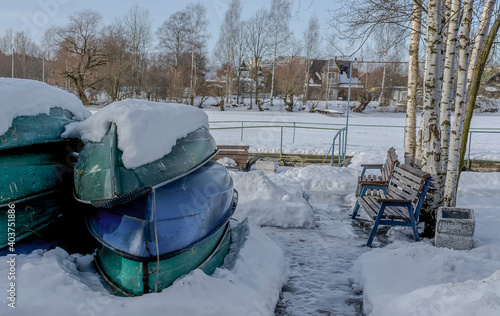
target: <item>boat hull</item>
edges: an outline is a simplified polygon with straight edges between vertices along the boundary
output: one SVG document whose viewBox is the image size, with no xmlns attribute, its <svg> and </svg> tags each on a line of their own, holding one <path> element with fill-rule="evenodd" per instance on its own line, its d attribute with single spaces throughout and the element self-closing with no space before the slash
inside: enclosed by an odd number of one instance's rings
<svg viewBox="0 0 500 316">
<path fill-rule="evenodd" d="M 6 227 L 0 230 L 0 248 L 6 247 L 10 245 L 15 244 L 27 237 L 38 232 L 51 224 L 60 217 L 71 202 L 67 198 L 69 195 L 62 192 L 53 192 L 36 196 L 38 197 L 23 200 L 21 201 L 0 205 L 0 227 Z M 7 227 L 13 228 L 9 231 Z M 11 252 L 19 253 L 16 250 Z"/>
<path fill-rule="evenodd" d="M 197 268 L 199 268 L 207 274 L 212 274 L 217 267 L 221 266 L 229 250 L 230 244 L 230 232 L 229 223 L 227 223 L 203 242 L 170 258 L 157 261 L 153 258 L 146 261 L 135 261 L 130 258 L 126 258 L 101 245 L 96 254 L 95 263 L 98 270 L 111 287 L 115 294 L 125 296 L 133 296 L 151 293 L 158 292 L 172 284 L 178 278 Z"/>
<path fill-rule="evenodd" d="M 233 182 L 226 168 L 216 162 L 208 162 L 199 169 L 180 179 L 163 186 L 131 202 L 108 208 L 100 208 L 87 217 L 87 224 L 90 232 L 98 241 L 108 248 L 123 256 L 146 261 L 158 255 L 163 259 L 174 256 L 212 235 L 214 231 L 226 224 L 233 213 L 237 203 L 237 194 L 233 187 Z"/>
<path fill-rule="evenodd" d="M 76 197 L 82 202 L 87 203 L 106 200 L 112 200 L 119 196 L 148 186 L 157 187 L 173 181 L 195 170 L 208 161 L 217 151 L 217 147 L 213 138 L 206 128 L 201 128 L 178 140 L 169 154 L 153 162 L 131 169 L 125 167 L 122 160 L 122 152 L 117 146 L 118 138 L 116 125 L 112 124 L 109 131 L 100 142 L 89 142 L 85 144 L 79 155 L 77 163 L 74 168 L 74 184 Z"/>
<path fill-rule="evenodd" d="M 6 228 L 0 231 L 0 248 L 8 246 L 8 242 L 17 242 L 47 226 L 62 214 L 68 200 L 71 200 L 71 190 L 67 184 L 72 183 L 72 153 L 79 150 L 80 140 L 64 139 L 60 137 L 67 124 L 74 122 L 73 115 L 69 111 L 58 108 L 51 108 L 49 115 L 26 116 L 16 117 L 8 131 L 0 136 L 0 215 L 0 226 Z M 9 222 L 9 214 L 13 214 L 10 219 L 15 215 L 15 221 Z"/>
</svg>

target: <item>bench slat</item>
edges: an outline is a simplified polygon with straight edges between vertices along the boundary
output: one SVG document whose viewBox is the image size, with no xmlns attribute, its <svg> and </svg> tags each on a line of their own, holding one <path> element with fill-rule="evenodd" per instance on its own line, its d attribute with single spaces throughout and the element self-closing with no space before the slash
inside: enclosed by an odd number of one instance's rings
<svg viewBox="0 0 500 316">
<path fill-rule="evenodd" d="M 373 228 L 367 243 L 369 247 L 372 242 L 379 225 L 388 225 L 411 226 L 414 234 L 415 240 L 419 240 L 417 225 L 420 209 L 427 193 L 431 180 L 430 175 L 427 173 L 404 164 L 397 165 L 391 174 L 390 181 L 387 187 L 387 194 L 384 194 L 382 190 L 372 189 L 370 191 L 377 192 L 377 196 L 370 192 L 371 195 L 359 196 L 351 218 L 355 219 L 360 206 L 374 222 Z M 383 206 L 385 211 L 379 220 L 378 215 Z M 401 205 L 390 205 L 390 203 L 396 203 Z M 410 213 L 408 208 L 411 208 Z"/>
</svg>

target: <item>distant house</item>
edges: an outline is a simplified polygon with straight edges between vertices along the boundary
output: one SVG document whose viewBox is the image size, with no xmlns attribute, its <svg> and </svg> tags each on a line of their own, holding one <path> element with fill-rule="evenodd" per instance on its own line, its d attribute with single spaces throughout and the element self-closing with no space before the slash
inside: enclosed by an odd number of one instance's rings
<svg viewBox="0 0 500 316">
<path fill-rule="evenodd" d="M 358 71 L 356 67 L 353 67 L 352 75 L 352 79 L 349 78 L 349 61 L 342 61 L 335 58 L 328 60 L 312 60 L 309 69 L 309 99 L 326 100 L 347 100 L 348 95 L 349 81 L 351 85 L 351 89 L 361 89 L 363 86 L 358 78 Z"/>
<path fill-rule="evenodd" d="M 482 85 L 481 90 L 481 94 L 487 97 L 496 99 L 500 98 L 500 73 L 496 73 L 492 76 Z"/>
</svg>

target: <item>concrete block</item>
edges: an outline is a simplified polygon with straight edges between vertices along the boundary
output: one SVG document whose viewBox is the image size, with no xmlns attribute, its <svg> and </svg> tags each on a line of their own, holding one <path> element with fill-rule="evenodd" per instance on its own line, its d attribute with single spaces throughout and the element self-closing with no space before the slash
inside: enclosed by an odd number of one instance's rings
<svg viewBox="0 0 500 316">
<path fill-rule="evenodd" d="M 468 250 L 473 248 L 473 236 L 475 229 L 475 222 L 474 213 L 472 209 L 444 207 L 440 207 L 437 212 L 435 239 L 435 247 L 444 247 L 459 250 Z"/>
<path fill-rule="evenodd" d="M 278 164 L 276 159 L 262 159 L 255 162 L 255 166 L 256 170 L 261 170 L 265 172 L 263 173 L 272 173 L 276 172 Z"/>
<path fill-rule="evenodd" d="M 468 250 L 472 249 L 474 245 L 472 236 L 465 236 L 457 235 L 442 233 L 436 233 L 435 238 L 435 246 L 437 247 L 454 249 L 455 250 Z"/>
<path fill-rule="evenodd" d="M 460 235 L 465 236 L 473 236 L 475 229 L 475 222 L 474 213 L 472 209 L 459 208 L 445 207 L 440 207 L 437 212 L 436 227 L 436 233 L 443 233 Z"/>
</svg>

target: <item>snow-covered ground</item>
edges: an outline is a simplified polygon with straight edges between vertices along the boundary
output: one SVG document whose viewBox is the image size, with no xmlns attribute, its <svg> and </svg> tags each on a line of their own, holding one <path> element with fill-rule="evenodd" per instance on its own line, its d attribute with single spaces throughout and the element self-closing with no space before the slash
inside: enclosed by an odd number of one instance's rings
<svg viewBox="0 0 500 316">
<path fill-rule="evenodd" d="M 93 256 L 88 254 L 69 254 L 61 249 L 16 256 L 16 309 L 10 308 L 6 293 L 0 300 L 0 315 L 273 315 L 349 315 L 497 315 L 500 308 L 500 216 L 497 209 L 500 202 L 500 173 L 463 173 L 459 186 L 458 207 L 474 208 L 476 219 L 475 248 L 469 251 L 435 248 L 427 238 L 418 243 L 412 241 L 411 230 L 398 228 L 381 229 L 374 242 L 375 249 L 364 246 L 370 229 L 350 219 L 349 213 L 355 201 L 354 192 L 360 163 L 383 163 L 387 149 L 393 145 L 401 157 L 403 152 L 403 129 L 391 127 L 353 127 L 349 129 L 348 153 L 354 157 L 350 166 L 342 168 L 312 165 L 304 168 L 279 168 L 276 174 L 266 175 L 258 171 L 248 173 L 231 172 L 240 196 L 240 203 L 234 216 L 240 222 L 233 222 L 232 247 L 223 265 L 210 277 L 196 270 L 181 278 L 161 293 L 132 298 L 115 297 L 109 293 L 91 263 Z M 232 120 L 287 121 L 296 122 L 345 123 L 345 117 L 334 118 L 316 114 L 275 112 L 207 111 L 210 121 Z M 216 141 L 221 144 L 249 144 L 252 151 L 279 151 L 280 131 L 252 130 L 245 130 L 244 141 L 240 141 L 240 130 L 213 131 Z M 334 132 L 297 130 L 294 144 L 288 132 L 284 147 L 292 152 L 327 152 Z M 404 115 L 371 113 L 351 115 L 350 124 L 404 126 Z M 499 139 L 490 137 L 472 146 L 477 155 L 488 154 L 495 160 L 500 160 Z M 499 115 L 481 115 L 474 118 L 473 127 L 500 128 Z M 8 291 L 9 258 L 4 256 L 0 261 L 0 276 L 3 289 Z"/>
<path fill-rule="evenodd" d="M 250 146 L 250 151 L 256 153 L 279 153 L 281 144 L 281 127 L 254 128 L 251 126 L 289 126 L 283 128 L 283 153 L 290 154 L 308 154 L 327 155 L 337 130 L 307 129 L 299 127 L 326 128 L 339 129 L 345 127 L 346 117 L 332 117 L 316 113 L 269 111 L 261 112 L 244 110 L 230 111 L 207 110 L 211 128 L 235 127 L 232 129 L 215 129 L 211 131 L 218 143 L 234 145 L 241 144 Z M 375 112 L 359 114 L 351 112 L 349 116 L 347 155 L 358 156 L 363 155 L 368 152 L 374 152 L 376 156 L 383 156 L 387 149 L 392 146 L 400 153 L 404 152 L 405 113 L 385 113 Z M 472 135 L 472 142 L 470 148 L 472 159 L 500 161 L 500 113 L 490 114 L 480 114 L 474 114 L 470 129 L 478 131 Z M 478 133 L 486 129 L 496 133 Z M 330 107 L 336 110 L 344 111 L 343 107 Z M 293 122 L 297 122 L 295 130 L 295 140 L 294 135 Z M 243 141 L 241 126 L 244 120 Z M 420 123 L 420 118 L 417 118 L 417 127 Z M 268 123 L 253 123 L 250 121 Z M 222 123 L 228 121 L 232 123 Z"/>
</svg>

